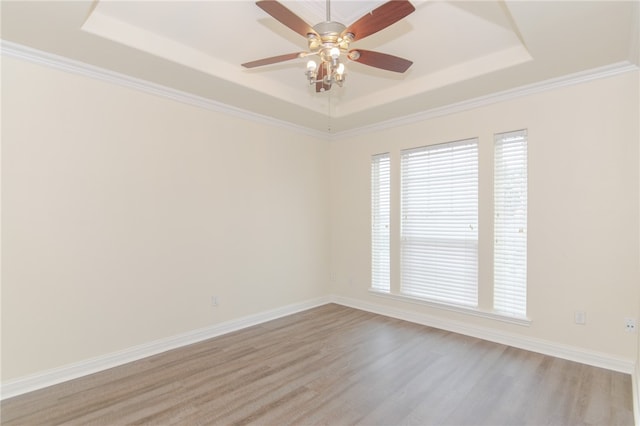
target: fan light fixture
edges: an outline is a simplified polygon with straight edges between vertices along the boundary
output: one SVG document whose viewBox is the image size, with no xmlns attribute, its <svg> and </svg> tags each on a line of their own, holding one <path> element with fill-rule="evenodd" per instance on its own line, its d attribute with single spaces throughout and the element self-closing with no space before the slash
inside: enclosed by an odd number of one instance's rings
<svg viewBox="0 0 640 426">
<path fill-rule="evenodd" d="M 308 61 L 305 74 L 310 85 L 315 85 L 316 92 L 329 91 L 334 83 L 342 87 L 346 77 L 345 63 L 347 59 L 366 65 L 403 74 L 412 64 L 410 60 L 383 53 L 360 49 L 349 50 L 350 43 L 375 33 L 404 18 L 416 9 L 408 0 L 391 0 L 375 9 L 347 27 L 341 23 L 332 21 L 330 17 L 330 1 L 326 2 L 326 20 L 312 27 L 276 0 L 260 0 L 255 3 L 262 9 L 284 25 L 307 38 L 309 50 L 305 52 L 293 53 L 266 58 L 242 64 L 247 69 L 287 61 L 297 58 L 318 57 Z"/>
<path fill-rule="evenodd" d="M 344 62 L 341 61 L 341 56 L 348 57 L 347 49 L 349 43 L 354 37 L 350 34 L 340 37 L 338 32 L 325 28 L 319 28 L 315 31 L 324 29 L 326 31 L 322 33 L 318 31 L 321 36 L 320 44 L 315 34 L 308 34 L 309 47 L 310 52 L 302 54 L 300 56 L 318 56 L 320 64 L 311 58 L 307 63 L 307 70 L 305 74 L 310 85 L 319 85 L 319 91 L 329 90 L 335 82 L 341 88 L 346 78 L 345 72 L 346 68 Z M 343 31 L 345 27 L 341 24 L 333 22 L 325 22 L 321 27 L 333 27 L 338 30 Z M 335 39 L 335 42 L 331 41 L 321 42 L 323 40 L 332 40 Z"/>
<path fill-rule="evenodd" d="M 320 68 L 326 70 L 320 79 L 318 75 L 318 68 L 315 61 L 311 60 L 307 65 L 307 70 L 306 75 L 310 85 L 319 84 L 323 86 L 319 91 L 324 91 L 327 87 L 331 87 L 333 83 L 337 83 L 341 88 L 345 79 L 345 67 L 344 63 L 340 62 L 338 57 L 329 61 L 323 61 Z"/>
</svg>

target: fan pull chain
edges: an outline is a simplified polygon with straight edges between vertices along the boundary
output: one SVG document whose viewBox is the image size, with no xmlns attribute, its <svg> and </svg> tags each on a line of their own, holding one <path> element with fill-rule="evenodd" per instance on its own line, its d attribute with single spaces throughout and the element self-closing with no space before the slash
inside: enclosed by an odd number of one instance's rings
<svg viewBox="0 0 640 426">
<path fill-rule="evenodd" d="M 332 92 L 329 91 L 328 93 L 327 102 L 327 132 L 330 133 L 331 133 L 331 98 Z"/>
</svg>

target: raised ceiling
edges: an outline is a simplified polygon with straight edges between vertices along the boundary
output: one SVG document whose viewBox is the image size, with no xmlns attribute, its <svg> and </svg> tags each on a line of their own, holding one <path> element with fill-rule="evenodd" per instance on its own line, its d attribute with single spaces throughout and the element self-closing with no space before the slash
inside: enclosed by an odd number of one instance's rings
<svg viewBox="0 0 640 426">
<path fill-rule="evenodd" d="M 341 132 L 569 75 L 612 66 L 638 64 L 638 2 L 592 1 L 413 1 L 416 11 L 401 21 L 352 45 L 410 59 L 415 63 L 404 75 L 349 62 L 345 86 L 317 94 L 305 79 L 305 60 L 301 59 L 249 70 L 242 68 L 241 63 L 266 57 L 306 50 L 306 40 L 274 19 L 250 1 L 126 1 L 116 0 L 76 1 L 6 1 L 2 2 L 2 39 L 148 81 L 248 111 L 320 131 Z M 347 25 L 383 3 L 382 1 L 335 1 L 331 2 L 331 18 Z M 311 25 L 325 21 L 325 2 L 312 0 L 281 2 Z"/>
</svg>

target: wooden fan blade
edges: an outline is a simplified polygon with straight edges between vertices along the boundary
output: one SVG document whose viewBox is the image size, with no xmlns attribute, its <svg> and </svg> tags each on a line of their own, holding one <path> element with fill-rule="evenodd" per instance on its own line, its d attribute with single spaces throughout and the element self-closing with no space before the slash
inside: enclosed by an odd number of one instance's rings
<svg viewBox="0 0 640 426">
<path fill-rule="evenodd" d="M 316 92 L 318 92 L 327 91 L 331 89 L 331 85 L 325 83 L 324 78 L 327 74 L 327 68 L 326 70 L 327 65 L 326 63 L 322 63 L 319 69 L 318 68 L 316 87 Z"/>
<path fill-rule="evenodd" d="M 342 32 L 343 37 L 346 33 L 350 33 L 354 35 L 354 40 L 359 40 L 377 32 L 389 26 L 405 17 L 415 11 L 415 7 L 407 0 L 391 0 L 370 12 L 359 19 Z"/>
<path fill-rule="evenodd" d="M 249 62 L 241 64 L 244 68 L 252 68 L 272 64 L 286 61 L 294 59 L 300 57 L 301 53 L 289 53 L 291 54 L 286 54 L 262 59 Z"/>
<path fill-rule="evenodd" d="M 348 55 L 349 59 L 370 66 L 394 72 L 403 73 L 413 64 L 413 62 L 403 58 L 383 53 L 359 49 L 349 51 Z"/>
<path fill-rule="evenodd" d="M 275 0 L 262 0 L 256 2 L 256 5 L 262 9 L 274 18 L 289 28 L 305 37 L 306 38 L 309 33 L 319 36 L 313 28 L 303 20 L 292 12 L 282 4 Z"/>
</svg>

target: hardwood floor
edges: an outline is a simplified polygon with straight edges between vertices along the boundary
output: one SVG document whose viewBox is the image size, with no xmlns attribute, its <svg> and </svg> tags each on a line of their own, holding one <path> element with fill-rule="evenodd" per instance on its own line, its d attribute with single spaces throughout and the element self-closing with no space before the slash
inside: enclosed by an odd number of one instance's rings
<svg viewBox="0 0 640 426">
<path fill-rule="evenodd" d="M 2 425 L 75 424 L 81 425 L 164 424 L 226 424 L 300 425 L 304 424 L 423 425 L 633 425 L 630 376 L 340 306 L 331 304 L 286 317 L 85 377 L 3 401 L 1 407 Z"/>
</svg>

